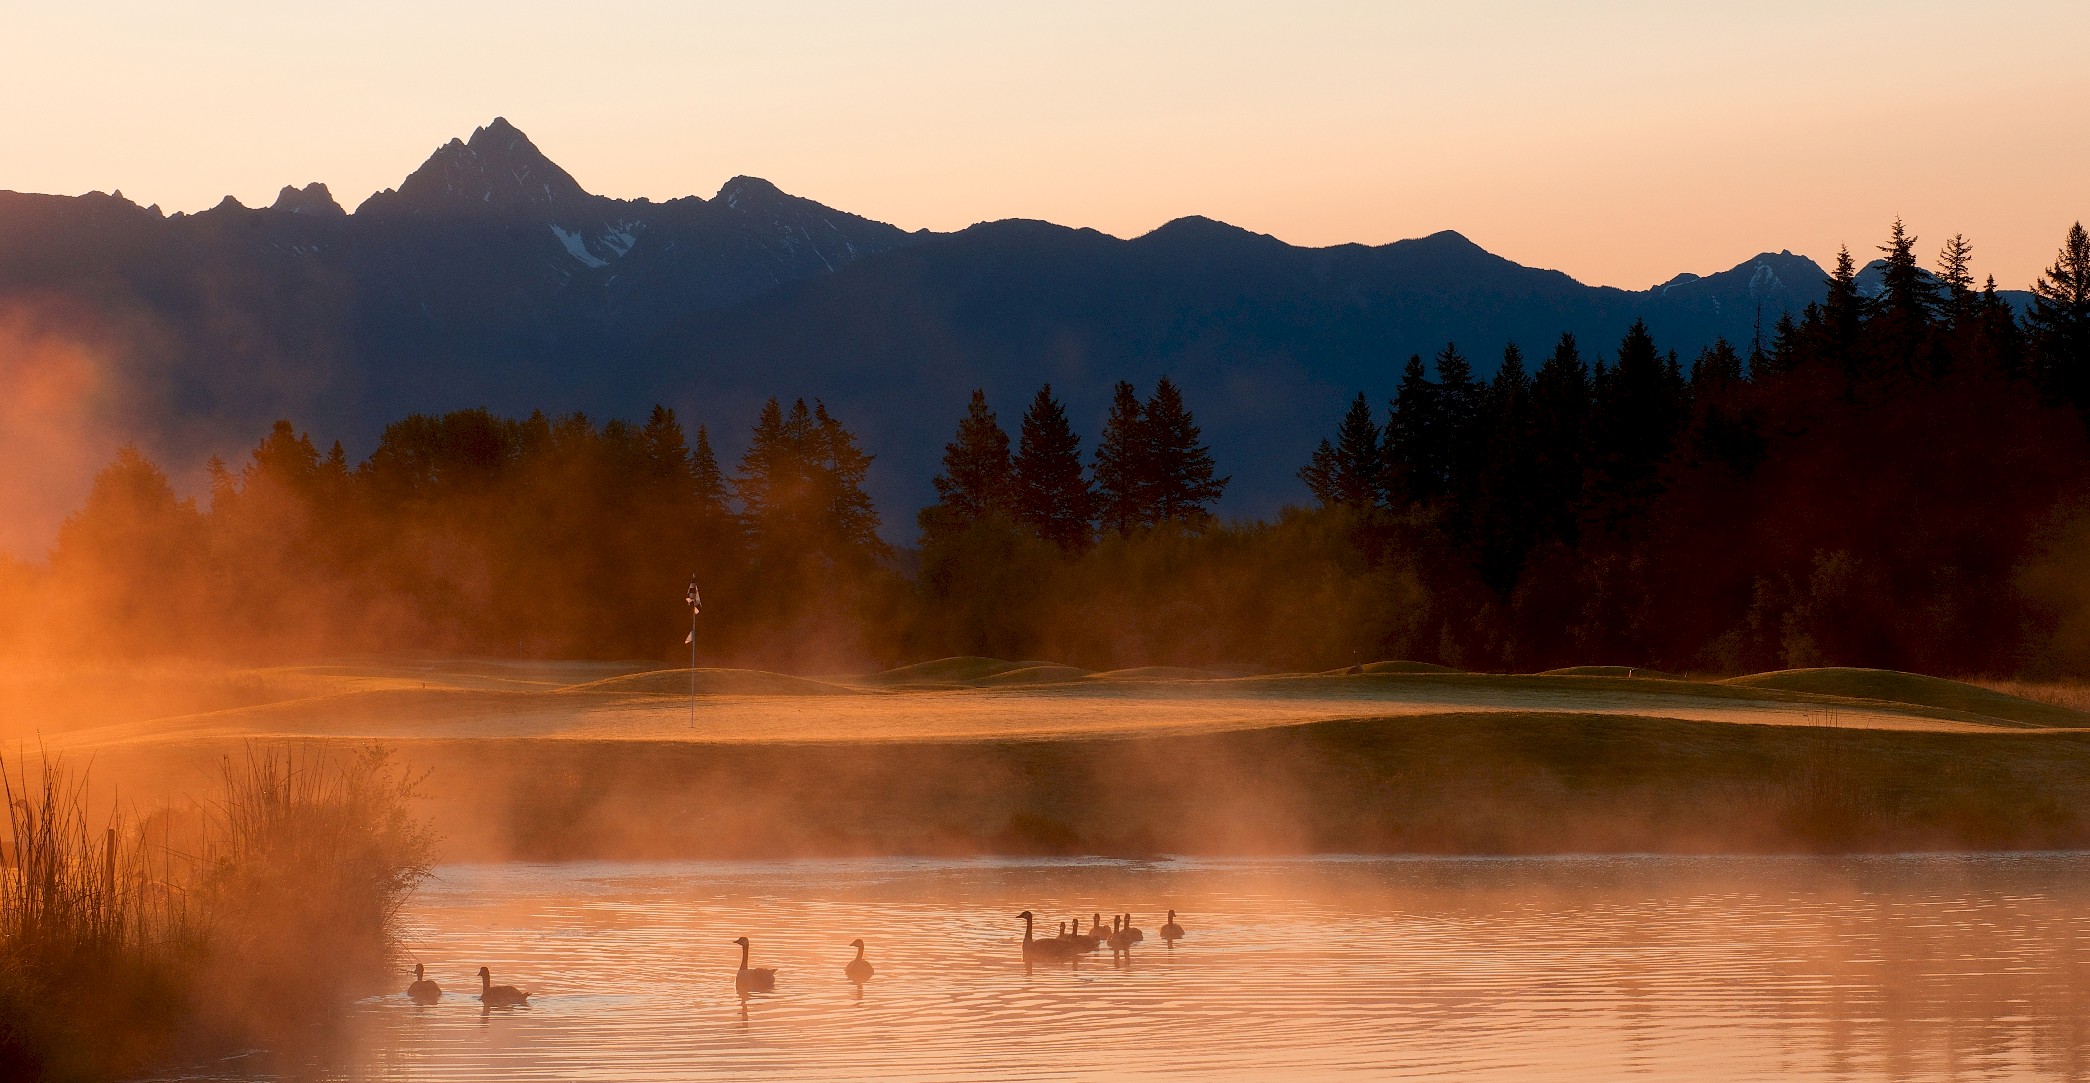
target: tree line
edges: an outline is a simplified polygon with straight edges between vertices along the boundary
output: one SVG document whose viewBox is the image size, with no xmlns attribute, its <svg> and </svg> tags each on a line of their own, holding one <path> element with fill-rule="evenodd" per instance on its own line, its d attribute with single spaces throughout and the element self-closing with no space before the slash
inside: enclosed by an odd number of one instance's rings
<svg viewBox="0 0 2090 1083">
<path fill-rule="evenodd" d="M 207 502 L 179 498 L 158 467 L 126 448 L 62 529 L 48 564 L 0 567 L 14 648 L 274 657 L 408 648 L 494 654 L 673 658 L 688 616 L 675 602 L 693 566 L 706 589 L 699 652 L 714 662 L 819 670 L 967 652 L 1104 666 L 1172 664 L 1319 668 L 1392 657 L 1507 670 L 1602 662 L 1721 672 L 1845 663 L 1959 673 L 2065 671 L 2090 660 L 2090 527 L 2085 422 L 2090 416 L 2090 238 L 2074 227 L 2022 317 L 1972 271 L 1972 245 L 1954 236 L 1927 269 L 1899 222 L 1883 245 L 1880 289 L 1866 296 L 1849 251 L 1840 254 L 1823 301 L 1739 344 L 1717 342 L 1686 361 L 1637 324 L 1610 350 L 1564 336 L 1536 364 L 1511 345 L 1485 380 L 1456 344 L 1405 362 L 1396 394 L 1377 405 L 1361 392 L 1299 473 L 1308 500 L 1268 522 L 1221 522 L 1212 510 L 1227 486 L 1177 383 L 1119 384 L 1091 453 L 1048 386 L 1039 388 L 1011 431 L 977 390 L 957 424 L 911 547 L 890 547 L 863 484 L 872 456 L 820 402 L 766 403 L 738 462 L 722 468 L 702 427 L 692 434 L 658 406 L 642 424 L 468 411 L 400 419 L 360 464 L 280 421 L 237 468 L 213 461 Z"/>
</svg>

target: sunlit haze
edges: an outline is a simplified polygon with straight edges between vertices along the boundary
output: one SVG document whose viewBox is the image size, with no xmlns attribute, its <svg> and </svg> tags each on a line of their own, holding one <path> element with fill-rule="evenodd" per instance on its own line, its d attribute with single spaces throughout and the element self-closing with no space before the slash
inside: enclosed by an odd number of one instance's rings
<svg viewBox="0 0 2090 1083">
<path fill-rule="evenodd" d="M 283 184 L 325 181 L 346 206 L 397 182 L 439 144 L 505 114 L 592 191 L 621 197 L 709 194 L 733 174 L 761 175 L 792 192 L 913 230 L 1025 216 L 1134 236 L 1182 214 L 1204 214 L 1300 244 L 1377 243 L 1455 228 L 1494 252 L 1595 283 L 1642 289 L 1677 272 L 1722 270 L 1761 250 L 1790 248 L 1826 263 L 1841 243 L 1866 256 L 1899 214 L 1926 252 L 1955 231 L 1974 238 L 1977 271 L 2021 289 L 2050 261 L 2063 229 L 2083 215 L 2090 147 L 2080 136 L 2090 6 L 2063 0 L 1698 4 L 1635 2 L 1038 4 L 633 3 L 588 10 L 530 1 L 302 6 L 240 0 L 212 5 L 8 5 L 0 20 L 10 56 L 0 68 L 0 188 L 69 194 L 113 189 L 170 211 L 205 209 L 227 194 L 265 205 Z"/>
</svg>

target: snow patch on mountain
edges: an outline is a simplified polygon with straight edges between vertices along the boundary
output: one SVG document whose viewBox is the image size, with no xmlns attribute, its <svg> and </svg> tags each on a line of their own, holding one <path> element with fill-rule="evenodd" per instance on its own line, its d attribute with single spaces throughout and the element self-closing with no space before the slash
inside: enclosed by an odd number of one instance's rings
<svg viewBox="0 0 2090 1083">
<path fill-rule="evenodd" d="M 594 255 L 587 249 L 585 241 L 580 233 L 566 230 L 555 224 L 548 227 L 573 258 L 591 268 L 599 268 L 607 265 L 608 261 Z"/>
</svg>

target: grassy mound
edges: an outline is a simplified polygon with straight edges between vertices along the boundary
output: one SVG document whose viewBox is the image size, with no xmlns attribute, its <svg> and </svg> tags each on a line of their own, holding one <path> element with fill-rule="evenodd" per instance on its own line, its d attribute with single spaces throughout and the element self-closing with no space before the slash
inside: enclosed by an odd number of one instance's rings
<svg viewBox="0 0 2090 1083">
<path fill-rule="evenodd" d="M 864 683 L 882 685 L 967 684 L 1022 668 L 1034 667 L 1040 663 L 1021 663 L 976 656 L 956 656 L 903 666 L 864 678 Z"/>
<path fill-rule="evenodd" d="M 1855 668 L 1818 668 L 1774 671 L 1729 679 L 1727 684 L 1845 698 L 1884 701 L 1970 713 L 2028 725 L 2069 728 L 2090 726 L 2090 714 L 2031 700 L 1956 681 L 1898 671 Z"/>
<path fill-rule="evenodd" d="M 1362 672 L 1368 675 L 1391 674 L 1447 673 L 1463 672 L 1446 666 L 1428 663 L 1400 660 L 1386 660 L 1366 664 L 1361 667 Z"/>
<path fill-rule="evenodd" d="M 1543 671 L 1537 676 L 1581 676 L 1670 680 L 1686 680 L 1683 676 L 1645 667 L 1601 666 L 1574 666 Z"/>
<path fill-rule="evenodd" d="M 817 696 L 858 694 L 850 689 L 818 681 L 767 671 L 704 668 L 697 671 L 695 686 L 698 695 L 758 695 Z M 692 684 L 690 670 L 657 670 L 603 679 L 562 689 L 560 693 L 691 695 Z"/>
<path fill-rule="evenodd" d="M 1090 676 L 1090 671 L 1077 667 L 1053 663 L 1030 664 L 979 679 L 976 683 L 984 687 L 1060 683 L 1078 680 Z"/>
<path fill-rule="evenodd" d="M 1168 666 L 1144 666 L 1099 672 L 1088 675 L 1090 680 L 1154 681 L 1173 680 L 1210 680 L 1221 679 L 1222 675 L 1209 670 Z"/>
</svg>

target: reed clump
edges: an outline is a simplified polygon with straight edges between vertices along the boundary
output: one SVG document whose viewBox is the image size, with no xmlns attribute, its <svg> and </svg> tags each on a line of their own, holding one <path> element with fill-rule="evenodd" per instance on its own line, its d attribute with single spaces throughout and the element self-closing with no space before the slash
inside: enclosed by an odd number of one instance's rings
<svg viewBox="0 0 2090 1083">
<path fill-rule="evenodd" d="M 0 772 L 9 817 L 0 855 L 0 1077 L 102 1080 L 215 1047 L 262 1044 L 324 1026 L 338 1004 L 369 990 L 382 975 L 398 912 L 430 868 L 433 838 L 414 808 L 419 778 L 378 747 L 351 753 L 312 749 L 252 749 L 225 764 L 216 797 L 135 817 L 116 807 L 98 821 L 89 808 L 87 776 L 52 760 Z"/>
</svg>

